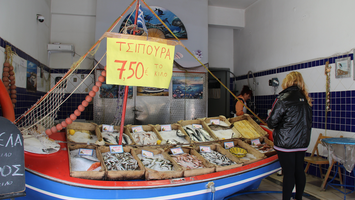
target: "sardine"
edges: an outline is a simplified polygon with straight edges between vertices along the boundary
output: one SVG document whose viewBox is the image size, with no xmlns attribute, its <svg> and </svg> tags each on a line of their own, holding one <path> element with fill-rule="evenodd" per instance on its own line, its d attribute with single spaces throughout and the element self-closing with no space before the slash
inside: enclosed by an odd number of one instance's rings
<svg viewBox="0 0 355 200">
<path fill-rule="evenodd" d="M 207 141 L 213 141 L 213 139 L 208 133 L 208 132 L 203 129 L 200 129 L 200 131 Z"/>
</svg>

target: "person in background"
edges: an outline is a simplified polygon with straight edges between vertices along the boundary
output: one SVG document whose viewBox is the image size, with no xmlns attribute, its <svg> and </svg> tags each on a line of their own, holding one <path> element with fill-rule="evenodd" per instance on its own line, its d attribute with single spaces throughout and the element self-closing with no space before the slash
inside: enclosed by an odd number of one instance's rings
<svg viewBox="0 0 355 200">
<path fill-rule="evenodd" d="M 274 148 L 277 152 L 280 164 L 281 164 L 283 175 L 283 188 L 282 192 L 283 200 L 290 200 L 294 186 L 296 184 L 296 192 L 295 199 L 301 200 L 304 190 L 306 182 L 306 178 L 303 167 L 304 167 L 304 156 L 310 142 L 312 123 L 312 100 L 309 96 L 301 73 L 294 71 L 286 75 L 282 83 L 282 90 L 273 104 L 272 109 L 266 121 L 269 128 L 274 129 L 273 133 L 274 143 Z"/>
<path fill-rule="evenodd" d="M 236 111 L 236 115 L 239 116 L 240 116 L 247 113 L 247 108 L 243 106 L 243 103 L 246 107 L 246 101 L 250 99 L 253 94 L 252 95 L 252 90 L 246 85 L 244 85 L 241 92 L 240 93 L 237 97 L 237 99 L 241 100 L 243 102 L 241 102 L 237 100 L 235 107 Z"/>
</svg>

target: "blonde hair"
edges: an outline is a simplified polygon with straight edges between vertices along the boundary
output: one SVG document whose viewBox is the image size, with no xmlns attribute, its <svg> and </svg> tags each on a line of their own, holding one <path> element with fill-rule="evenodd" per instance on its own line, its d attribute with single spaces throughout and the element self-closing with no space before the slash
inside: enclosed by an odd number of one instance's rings
<svg viewBox="0 0 355 200">
<path fill-rule="evenodd" d="M 298 86 L 298 87 L 304 95 L 306 98 L 309 105 L 312 106 L 312 100 L 309 96 L 308 92 L 306 88 L 306 86 L 301 73 L 296 71 L 293 71 L 286 75 L 286 76 L 283 80 L 282 84 L 282 88 L 285 89 L 292 86 Z"/>
</svg>

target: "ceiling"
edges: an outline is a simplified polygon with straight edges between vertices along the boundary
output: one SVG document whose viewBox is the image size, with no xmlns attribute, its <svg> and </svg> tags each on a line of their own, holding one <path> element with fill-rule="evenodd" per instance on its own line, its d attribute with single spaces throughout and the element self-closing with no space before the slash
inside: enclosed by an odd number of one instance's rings
<svg viewBox="0 0 355 200">
<path fill-rule="evenodd" d="M 245 9 L 252 5 L 253 4 L 259 0 L 208 0 L 209 6 L 214 6 L 223 7 L 239 9 Z"/>
</svg>

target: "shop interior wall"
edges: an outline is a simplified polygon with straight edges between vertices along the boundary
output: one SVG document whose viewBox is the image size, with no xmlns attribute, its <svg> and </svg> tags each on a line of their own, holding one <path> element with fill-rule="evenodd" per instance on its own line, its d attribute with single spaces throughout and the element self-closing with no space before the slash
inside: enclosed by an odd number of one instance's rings
<svg viewBox="0 0 355 200">
<path fill-rule="evenodd" d="M 145 2 L 150 6 L 158 6 L 169 10 L 181 19 L 187 31 L 188 36 L 188 40 L 182 40 L 182 42 L 191 52 L 201 50 L 202 54 L 201 63 L 207 63 L 209 59 L 208 58 L 208 0 L 196 0 L 192 1 L 188 0 L 181 0 L 177 1 L 173 0 L 167 0 L 163 1 L 157 0 L 146 0 Z M 98 40 L 110 26 L 123 12 L 129 5 L 133 1 L 113 0 L 97 0 L 95 39 Z M 181 59 L 177 60 L 179 64 L 185 67 L 191 67 L 201 65 L 181 46 L 176 46 L 175 51 L 182 53 L 184 57 Z M 106 50 L 106 40 L 102 40 L 100 47 L 96 55 L 96 59 L 100 59 Z M 123 20 L 123 18 L 114 29 L 113 32 L 118 32 Z M 105 61 L 101 63 L 104 65 Z"/>
<path fill-rule="evenodd" d="M 0 58 L 0 63 L 4 63 L 5 59 L 5 54 L 4 54 L 6 45 L 10 46 L 15 54 L 13 57 L 13 66 L 14 66 L 17 96 L 17 102 L 15 105 L 15 111 L 16 117 L 23 113 L 41 97 L 46 91 L 46 84 L 49 76 L 49 72 L 47 54 L 47 45 L 50 40 L 51 16 L 50 12 L 51 2 L 50 0 L 35 0 L 31 1 L 11 0 L 12 1 L 0 0 L 0 22 L 1 26 L 0 33 L 0 51 L 2 55 Z M 31 63 L 37 66 L 37 92 L 30 92 L 26 90 L 27 69 L 26 68 L 28 63 Z M 41 14 L 45 19 L 44 23 L 37 22 L 37 14 Z M 40 70 L 41 66 L 43 70 L 43 79 L 40 75 Z M 0 69 L 0 75 L 2 78 L 2 68 Z"/>
<path fill-rule="evenodd" d="M 244 29 L 236 31 L 234 35 L 235 45 L 235 60 L 234 71 L 238 75 L 237 84 L 239 91 L 243 85 L 248 85 L 246 75 L 249 70 L 253 71 L 256 78 L 256 111 L 262 118 L 266 118 L 267 109 L 270 109 L 275 98 L 282 89 L 279 85 L 276 89 L 268 85 L 269 79 L 277 77 L 281 82 L 290 71 L 296 70 L 302 73 L 310 94 L 313 99 L 313 124 L 311 140 L 308 152 L 312 150 L 319 133 L 337 137 L 341 136 L 355 138 L 355 103 L 354 99 L 355 95 L 353 51 L 355 47 L 355 39 L 353 35 L 355 27 L 350 25 L 355 15 L 352 9 L 355 5 L 354 1 L 347 0 L 340 3 L 333 1 L 321 1 L 291 0 L 289 1 L 259 1 L 245 11 L 246 23 Z M 335 58 L 351 57 L 351 76 L 347 78 L 335 78 Z M 328 113 L 327 126 L 325 128 L 325 100 L 326 78 L 324 71 L 325 61 L 329 61 L 332 67 L 330 81 L 330 103 L 332 111 Z M 323 147 L 321 154 L 327 157 L 327 150 Z M 313 173 L 319 175 L 319 171 L 314 168 Z M 350 176 L 350 181 L 354 182 L 354 177 Z"/>
</svg>

